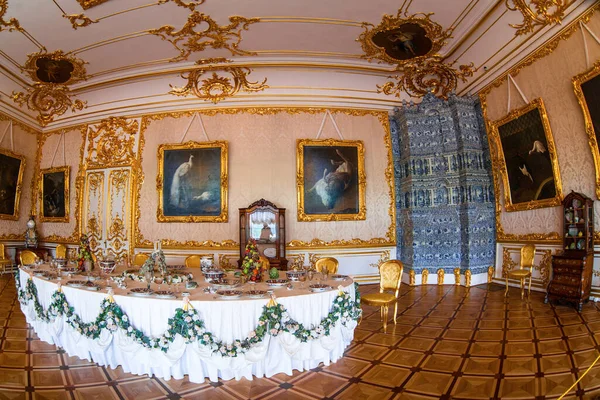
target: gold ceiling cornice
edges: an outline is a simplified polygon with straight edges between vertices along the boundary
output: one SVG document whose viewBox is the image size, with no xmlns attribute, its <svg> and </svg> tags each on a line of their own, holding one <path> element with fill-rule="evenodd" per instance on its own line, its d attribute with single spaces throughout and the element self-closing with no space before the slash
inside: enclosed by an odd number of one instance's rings
<svg viewBox="0 0 600 400">
<path fill-rule="evenodd" d="M 542 28 L 549 25 L 560 24 L 564 17 L 565 12 L 567 8 L 574 4 L 576 0 L 530 0 L 529 5 L 526 0 L 505 0 L 506 7 L 511 11 L 517 11 L 521 13 L 524 21 L 520 24 L 510 24 L 510 26 L 516 29 L 515 36 L 524 35 L 533 32 L 536 26 Z"/>
<path fill-rule="evenodd" d="M 77 0 L 77 1 L 84 10 L 86 10 L 99 5 L 108 1 L 109 0 Z"/>
<path fill-rule="evenodd" d="M 179 56 L 172 58 L 170 61 L 174 62 L 187 60 L 192 53 L 204 51 L 208 47 L 215 49 L 226 49 L 230 51 L 232 55 L 254 55 L 256 54 L 238 48 L 242 38 L 241 34 L 242 30 L 248 30 L 249 25 L 259 22 L 260 18 L 247 18 L 239 16 L 233 16 L 229 17 L 230 24 L 221 26 L 209 16 L 197 11 L 195 11 L 190 14 L 186 23 L 178 32 L 174 27 L 169 25 L 163 26 L 157 29 L 150 30 L 149 33 L 159 36 L 161 39 L 169 42 L 180 52 Z M 205 23 L 209 26 L 198 33 L 193 29 Z"/>
<path fill-rule="evenodd" d="M 21 32 L 24 30 L 20 26 L 18 19 L 12 18 L 7 21 L 4 18 L 4 17 L 8 10 L 8 0 L 0 0 L 0 32 L 7 29 L 10 31 L 16 30 Z"/>
<path fill-rule="evenodd" d="M 248 92 L 257 92 L 269 87 L 266 85 L 267 77 L 261 83 L 248 81 L 247 77 L 253 71 L 249 68 L 230 66 L 223 67 L 217 66 L 207 66 L 209 67 L 199 68 L 186 74 L 182 74 L 181 77 L 188 80 L 187 84 L 183 87 L 175 87 L 171 85 L 172 89 L 169 94 L 180 96 L 187 96 L 191 94 L 203 100 L 210 101 L 215 104 L 225 99 L 233 96 L 241 90 Z M 222 71 L 231 76 L 219 76 L 216 71 Z M 202 79 L 203 76 L 212 71 L 212 76 Z"/>
</svg>

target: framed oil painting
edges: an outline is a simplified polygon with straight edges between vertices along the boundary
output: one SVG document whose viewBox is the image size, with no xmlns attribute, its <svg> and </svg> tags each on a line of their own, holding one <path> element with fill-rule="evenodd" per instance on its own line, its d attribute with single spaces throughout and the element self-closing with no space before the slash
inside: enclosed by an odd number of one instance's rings
<svg viewBox="0 0 600 400">
<path fill-rule="evenodd" d="M 22 186 L 23 175 L 25 167 L 25 157 L 17 154 L 5 149 L 0 149 L 0 219 L 13 220 L 18 220 L 19 216 L 19 204 Z"/>
<path fill-rule="evenodd" d="M 596 182 L 596 195 L 600 200 L 600 151 L 599 147 L 600 139 L 600 60 L 592 68 L 585 72 L 574 77 L 572 81 L 574 86 L 575 94 L 582 109 L 588 141 L 594 159 Z"/>
<path fill-rule="evenodd" d="M 69 178 L 70 167 L 65 166 L 55 168 L 45 169 L 40 171 L 40 197 L 41 203 L 40 222 L 69 222 Z"/>
<path fill-rule="evenodd" d="M 297 179 L 298 221 L 309 221 L 362 220 L 366 219 L 366 207 L 365 196 L 366 178 L 364 170 L 364 147 L 362 141 L 321 140 L 299 139 L 297 143 Z"/>
<path fill-rule="evenodd" d="M 157 218 L 159 222 L 227 222 L 228 216 L 227 196 L 228 192 L 228 146 L 226 141 L 214 141 L 210 142 L 188 142 L 181 144 L 163 144 L 158 147 L 158 172 L 157 179 L 158 205 Z"/>
<path fill-rule="evenodd" d="M 505 207 L 507 211 L 516 211 L 555 206 L 560 205 L 562 200 L 562 188 L 555 147 L 546 111 L 542 99 L 538 98 L 521 108 L 513 111 L 501 119 L 490 123 L 492 139 L 496 149 L 500 167 L 500 172 L 504 186 L 505 198 Z"/>
</svg>

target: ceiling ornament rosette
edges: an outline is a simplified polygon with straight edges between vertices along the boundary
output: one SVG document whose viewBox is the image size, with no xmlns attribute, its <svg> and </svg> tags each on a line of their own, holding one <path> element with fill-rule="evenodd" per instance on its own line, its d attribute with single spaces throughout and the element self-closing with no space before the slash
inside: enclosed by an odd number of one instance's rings
<svg viewBox="0 0 600 400">
<path fill-rule="evenodd" d="M 528 5 L 527 0 L 505 0 L 506 7 L 511 11 L 517 11 L 521 13 L 523 17 L 523 22 L 519 24 L 510 24 L 510 26 L 516 29 L 515 36 L 525 35 L 534 31 L 535 27 L 544 27 L 550 25 L 560 24 L 565 16 L 565 12 L 571 5 L 575 3 L 575 0 L 531 0 Z"/>
<path fill-rule="evenodd" d="M 73 96 L 68 85 L 87 79 L 87 75 L 85 67 L 85 62 L 60 50 L 49 53 L 44 48 L 40 52 L 30 54 L 22 70 L 29 74 L 34 83 L 24 92 L 12 91 L 12 99 L 21 106 L 26 105 L 29 109 L 38 113 L 37 119 L 43 127 L 53 121 L 55 117 L 65 114 L 69 109 L 73 112 L 87 108 L 87 102 L 72 98 Z"/>
<path fill-rule="evenodd" d="M 418 13 L 411 15 L 400 9 L 395 16 L 385 14 L 380 24 L 376 26 L 364 21 L 362 25 L 365 30 L 358 39 L 365 54 L 361 56 L 370 62 L 374 60 L 396 65 L 395 71 L 399 74 L 390 76 L 391 80 L 382 85 L 377 85 L 377 92 L 400 97 L 403 92 L 415 97 L 421 97 L 428 93 L 432 93 L 437 96 L 446 99 L 451 92 L 455 90 L 459 79 L 464 81 L 474 73 L 473 63 L 466 65 L 460 65 L 457 69 L 448 64 L 444 63 L 444 58 L 438 53 L 447 43 L 448 39 L 452 36 L 453 28 L 444 29 L 441 25 L 431 19 L 432 13 Z"/>
<path fill-rule="evenodd" d="M 243 50 L 239 48 L 242 38 L 241 32 L 248 29 L 250 25 L 259 22 L 260 18 L 247 18 L 239 16 L 233 16 L 229 17 L 230 24 L 220 26 L 217 22 L 207 15 L 194 10 L 189 16 L 187 21 L 183 27 L 177 31 L 174 27 L 169 25 L 163 26 L 157 29 L 150 30 L 149 33 L 159 36 L 163 40 L 170 42 L 181 53 L 169 61 L 174 62 L 187 60 L 192 53 L 197 52 L 201 52 L 208 48 L 229 50 L 232 55 L 256 55 L 254 53 Z M 196 32 L 195 28 L 206 25 L 205 29 Z"/>
</svg>

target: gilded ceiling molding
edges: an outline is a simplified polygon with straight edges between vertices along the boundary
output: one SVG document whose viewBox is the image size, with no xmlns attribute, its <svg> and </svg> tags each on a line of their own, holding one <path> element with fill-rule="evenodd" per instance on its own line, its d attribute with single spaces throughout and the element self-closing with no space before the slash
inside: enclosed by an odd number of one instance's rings
<svg viewBox="0 0 600 400">
<path fill-rule="evenodd" d="M 88 79 L 85 67 L 85 62 L 73 56 L 64 54 L 62 50 L 57 50 L 50 54 L 44 49 L 39 52 L 30 54 L 22 70 L 29 74 L 34 83 L 24 92 L 12 92 L 12 100 L 21 106 L 26 105 L 29 109 L 38 113 L 37 119 L 43 127 L 53 121 L 55 117 L 65 114 L 69 109 L 73 112 L 87 107 L 87 103 L 78 99 L 74 100 L 68 85 L 77 82 Z"/>
<path fill-rule="evenodd" d="M 84 10 L 86 10 L 99 5 L 103 3 L 109 1 L 107 0 L 77 0 L 77 1 Z"/>
<path fill-rule="evenodd" d="M 24 124 L 19 121 L 1 113 L 0 114 L 0 121 L 7 121 L 12 122 L 14 128 L 14 126 L 16 126 L 28 133 L 34 135 L 41 133 L 41 131 L 35 129 L 29 126 Z"/>
<path fill-rule="evenodd" d="M 170 42 L 180 52 L 179 56 L 175 57 L 170 60 L 172 62 L 187 60 L 192 53 L 204 51 L 207 47 L 215 49 L 226 49 L 230 51 L 232 55 L 254 55 L 256 54 L 238 48 L 242 38 L 241 34 L 242 30 L 248 30 L 250 24 L 258 23 L 260 18 L 247 18 L 239 16 L 233 16 L 229 17 L 230 24 L 221 26 L 208 15 L 195 11 L 190 14 L 186 23 L 181 30 L 176 31 L 174 27 L 169 25 L 163 26 L 157 29 L 150 30 L 149 33 L 159 36 L 163 40 Z M 193 29 L 200 25 L 205 24 L 209 25 L 206 28 L 198 32 Z"/>
<path fill-rule="evenodd" d="M 11 20 L 5 21 L 4 17 L 7 12 L 8 8 L 8 0 L 0 0 L 0 31 L 8 29 L 9 32 L 15 30 L 23 32 L 23 28 L 20 27 L 19 21 L 14 18 L 9 19 Z"/>
<path fill-rule="evenodd" d="M 415 97 L 421 97 L 428 93 L 432 93 L 447 100 L 449 93 L 456 89 L 458 80 L 464 81 L 474 73 L 473 63 L 466 65 L 460 65 L 458 69 L 444 63 L 443 57 L 439 53 L 452 34 L 454 28 L 443 29 L 441 25 L 431 20 L 432 13 L 420 13 L 408 15 L 406 10 L 399 9 L 396 16 L 385 14 L 378 26 L 363 21 L 362 27 L 366 30 L 357 38 L 365 54 L 361 56 L 369 61 L 376 60 L 396 65 L 395 71 L 399 73 L 388 78 L 393 79 L 382 85 L 377 85 L 377 92 L 400 97 L 403 92 Z"/>
<path fill-rule="evenodd" d="M 136 158 L 136 154 L 135 147 L 136 141 L 135 137 L 138 133 L 139 123 L 135 119 L 130 122 L 124 117 L 109 117 L 98 124 L 94 126 L 90 126 L 87 135 L 87 157 L 85 161 L 85 168 L 108 168 L 132 165 Z"/>
<path fill-rule="evenodd" d="M 245 92 L 257 92 L 269 87 L 266 83 L 267 77 L 261 83 L 248 81 L 247 77 L 253 71 L 249 68 L 245 67 L 217 67 L 209 67 L 199 68 L 188 73 L 181 74 L 181 77 L 188 80 L 186 86 L 178 88 L 170 85 L 173 89 L 167 93 L 179 96 L 187 96 L 192 94 L 203 100 L 210 101 L 215 104 L 225 99 L 233 96 L 241 90 Z M 230 75 L 230 77 L 217 75 L 217 69 Z M 211 76 L 204 79 L 201 78 L 208 72 L 212 72 Z"/>
<path fill-rule="evenodd" d="M 506 7 L 511 11 L 517 11 L 521 13 L 524 21 L 520 24 L 510 24 L 510 26 L 516 29 L 515 36 L 525 35 L 533 31 L 536 26 L 543 27 L 550 25 L 560 24 L 564 17 L 566 9 L 573 4 L 576 0 L 530 0 L 529 4 L 524 0 L 505 0 Z"/>
<path fill-rule="evenodd" d="M 373 247 L 396 246 L 396 220 L 393 160 L 391 142 L 391 134 L 387 112 L 356 109 L 340 109 L 285 107 L 252 107 L 248 108 L 229 108 L 162 113 L 143 116 L 140 131 L 140 140 L 137 160 L 133 165 L 135 182 L 133 187 L 136 195 L 132 196 L 134 214 L 134 247 L 151 248 L 153 244 L 151 240 L 145 239 L 139 228 L 139 221 L 141 217 L 140 199 L 141 195 L 141 183 L 145 178 L 141 167 L 143 150 L 145 143 L 145 133 L 150 123 L 168 118 L 192 117 L 196 112 L 206 116 L 223 115 L 233 115 L 244 113 L 255 115 L 275 115 L 281 113 L 295 115 L 303 113 L 312 114 L 321 114 L 328 110 L 333 113 L 338 113 L 353 116 L 359 116 L 372 115 L 377 117 L 384 129 L 384 141 L 387 152 L 387 165 L 385 173 L 390 201 L 388 212 L 390 219 L 390 224 L 384 237 L 379 237 L 368 239 L 334 240 L 329 242 L 316 238 L 308 242 L 297 240 L 291 241 L 285 245 L 292 250 L 303 249 L 342 247 Z M 168 239 L 162 242 L 165 247 L 173 248 L 239 249 L 239 243 L 231 240 L 225 240 L 220 242 L 206 241 L 188 241 L 184 242 Z"/>
<path fill-rule="evenodd" d="M 190 9 L 191 11 L 195 11 L 195 8 L 200 5 L 205 4 L 203 3 L 207 0 L 192 0 L 185 2 L 187 1 L 179 0 L 159 0 L 157 4 L 164 4 L 170 2 L 174 2 L 176 5 Z"/>
<path fill-rule="evenodd" d="M 83 14 L 74 14 L 66 15 L 66 14 L 62 16 L 69 20 L 74 30 L 76 30 L 80 27 L 85 27 L 90 25 L 94 23 L 98 23 L 100 21 L 98 20 L 93 20 Z"/>
</svg>

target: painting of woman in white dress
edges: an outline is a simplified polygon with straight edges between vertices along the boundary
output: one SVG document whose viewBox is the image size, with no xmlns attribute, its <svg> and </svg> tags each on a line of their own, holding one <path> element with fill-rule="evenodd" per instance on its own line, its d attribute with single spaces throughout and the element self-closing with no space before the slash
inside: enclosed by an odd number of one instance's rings
<svg viewBox="0 0 600 400">
<path fill-rule="evenodd" d="M 226 189 L 221 186 L 223 174 L 226 180 L 227 147 L 225 142 L 213 142 L 203 143 L 189 142 L 182 145 L 161 145 L 159 149 L 159 185 L 162 189 L 159 194 L 159 220 L 182 221 L 181 216 L 186 220 L 203 221 L 203 217 L 207 221 L 213 221 L 217 218 L 222 218 L 226 209 Z"/>
</svg>

